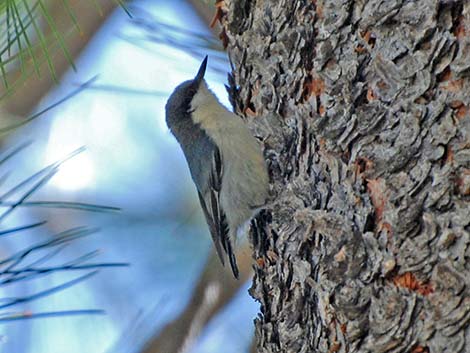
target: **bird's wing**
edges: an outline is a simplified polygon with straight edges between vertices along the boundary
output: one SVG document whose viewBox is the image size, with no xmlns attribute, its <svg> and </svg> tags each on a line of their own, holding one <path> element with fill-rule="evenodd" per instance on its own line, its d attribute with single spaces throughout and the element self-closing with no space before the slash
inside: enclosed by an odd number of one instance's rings
<svg viewBox="0 0 470 353">
<path fill-rule="evenodd" d="M 220 194 L 222 186 L 223 168 L 223 157 L 218 147 L 207 134 L 203 129 L 197 126 L 191 126 L 191 133 L 180 134 L 180 139 L 185 139 L 184 143 L 180 143 L 188 163 L 192 178 L 197 188 L 200 202 L 217 252 L 222 264 L 224 264 L 225 252 L 228 256 L 235 277 L 238 277 L 238 270 L 234 253 L 229 235 L 229 229 L 225 213 L 220 204 Z"/>
<path fill-rule="evenodd" d="M 233 274 L 237 279 L 239 273 L 229 234 L 229 230 L 225 214 L 220 203 L 220 194 L 222 186 L 223 168 L 223 164 L 222 157 L 218 148 L 214 146 L 211 161 L 211 166 L 206 191 L 203 195 L 199 190 L 198 193 L 199 199 L 217 252 L 222 264 L 224 264 L 224 255 L 221 249 L 228 255 Z"/>
</svg>

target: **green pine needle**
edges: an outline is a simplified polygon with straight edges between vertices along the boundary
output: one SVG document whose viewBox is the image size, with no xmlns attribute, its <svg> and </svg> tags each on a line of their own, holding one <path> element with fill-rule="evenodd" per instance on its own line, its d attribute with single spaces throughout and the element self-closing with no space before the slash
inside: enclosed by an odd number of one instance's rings
<svg viewBox="0 0 470 353">
<path fill-rule="evenodd" d="M 0 101 L 11 94 L 28 76 L 34 73 L 41 78 L 41 65 L 45 62 L 53 80 L 58 83 L 58 75 L 52 59 L 56 50 L 60 50 L 71 67 L 76 70 L 74 60 L 67 46 L 67 35 L 73 31 L 63 33 L 58 28 L 57 24 L 52 16 L 45 0 L 5 0 L 0 2 L 0 72 L 2 84 L 6 90 L 0 96 Z M 70 19 L 74 29 L 82 35 L 82 29 L 73 8 L 68 0 L 62 0 L 63 9 Z M 130 17 L 133 17 L 124 0 L 114 0 Z M 103 10 L 98 0 L 91 0 L 99 14 L 103 17 Z M 13 80 L 9 78 L 10 71 L 19 68 L 20 75 Z M 50 35 L 45 34 L 45 29 L 50 30 Z M 32 66 L 33 70 L 28 70 L 28 63 Z"/>
<path fill-rule="evenodd" d="M 17 32 L 20 33 L 18 34 L 19 38 L 18 40 L 21 41 L 21 36 L 19 34 L 21 34 L 22 34 L 26 43 L 26 47 L 33 64 L 35 71 L 39 78 L 40 76 L 40 67 L 34 54 L 33 48 L 34 48 L 30 40 L 26 29 L 30 26 L 31 22 L 30 21 L 26 23 L 25 21 L 21 19 L 20 11 L 19 10 L 17 6 L 15 1 L 12 1 L 13 5 L 14 13 L 21 29 L 21 32 Z M 37 4 L 32 8 L 35 9 L 37 5 Z"/>
<path fill-rule="evenodd" d="M 44 35 L 37 22 L 34 14 L 32 10 L 29 5 L 27 0 L 23 0 L 24 5 L 27 13 L 31 21 L 33 27 L 40 43 L 42 51 L 45 56 L 49 70 L 54 81 L 58 82 L 58 81 L 55 69 L 53 65 L 52 60 L 49 54 L 49 49 L 46 42 Z M 40 1 L 38 3 L 40 6 Z"/>
<path fill-rule="evenodd" d="M 51 30 L 59 44 L 67 60 L 75 72 L 76 68 L 72 58 L 67 47 L 66 46 L 64 42 L 63 37 L 57 29 L 57 28 L 54 21 L 50 15 L 49 14 L 46 8 L 41 0 L 39 0 L 39 6 L 41 10 L 41 12 L 45 18 Z"/>
<path fill-rule="evenodd" d="M 78 33 L 82 34 L 83 33 L 81 28 L 78 22 L 77 18 L 75 14 L 71 8 L 68 1 L 66 0 L 62 0 L 63 5 L 67 13 L 71 19 L 73 23 L 75 28 L 77 29 Z"/>
</svg>

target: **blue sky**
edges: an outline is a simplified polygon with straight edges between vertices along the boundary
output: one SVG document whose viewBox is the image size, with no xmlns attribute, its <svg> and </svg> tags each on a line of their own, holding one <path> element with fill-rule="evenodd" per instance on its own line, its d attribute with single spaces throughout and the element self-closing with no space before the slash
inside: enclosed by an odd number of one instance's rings
<svg viewBox="0 0 470 353">
<path fill-rule="evenodd" d="M 103 308 L 109 314 L 95 317 L 66 317 L 29 321 L 20 321 L 0 327 L 0 352 L 63 353 L 94 353 L 117 352 L 115 344 L 124 336 L 131 347 L 143 338 L 145 329 L 135 336 L 132 329 L 137 323 L 150 332 L 162 326 L 183 308 L 203 266 L 211 243 L 199 207 L 184 158 L 175 140 L 169 132 L 164 121 L 164 107 L 167 97 L 178 83 L 193 77 L 205 52 L 196 58 L 186 52 L 165 45 L 141 41 L 137 45 L 124 38 L 142 36 L 122 10 L 117 10 L 97 34 L 76 63 L 79 70 L 65 75 L 58 87 L 45 98 L 41 105 L 45 106 L 98 74 L 96 86 L 117 86 L 152 92 L 156 94 L 126 94 L 96 89 L 87 90 L 18 132 L 11 139 L 11 145 L 23 140 L 32 140 L 33 144 L 16 161 L 14 182 L 82 146 L 86 146 L 86 151 L 66 164 L 35 198 L 99 203 L 121 207 L 123 212 L 111 215 L 92 215 L 62 211 L 57 212 L 22 210 L 9 219 L 10 224 L 37 217 L 50 218 L 49 232 L 56 232 L 78 224 L 96 225 L 102 229 L 99 233 L 77 243 L 62 257 L 99 248 L 102 253 L 99 260 L 132 262 L 131 268 L 104 271 L 94 278 L 75 287 L 36 302 L 27 304 L 25 309 L 34 311 Z M 246 351 L 251 338 L 257 306 L 246 292 L 248 283 L 228 307 L 209 326 L 192 352 L 219 352 L 222 345 L 226 353 Z M 140 1 L 133 2 L 162 21 L 210 35 L 208 30 L 185 1 Z M 215 64 L 220 71 L 222 61 L 209 58 L 209 67 L 206 77 L 210 86 L 224 104 L 229 105 L 224 85 L 226 76 L 214 71 Z M 69 273 L 62 273 L 23 284 L 14 290 L 20 292 L 33 292 L 77 276 Z M 23 235 L 4 240 L 3 247 L 12 251 L 44 238 L 44 231 L 33 231 Z M 122 347 L 118 352 L 133 352 Z M 230 68 L 225 60 L 225 72 Z M 11 294 L 5 288 L 2 295 Z"/>
</svg>

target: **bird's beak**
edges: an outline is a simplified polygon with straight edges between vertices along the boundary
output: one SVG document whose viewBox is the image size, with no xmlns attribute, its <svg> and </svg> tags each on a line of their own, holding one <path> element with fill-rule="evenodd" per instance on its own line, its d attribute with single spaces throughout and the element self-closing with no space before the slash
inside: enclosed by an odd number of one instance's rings
<svg viewBox="0 0 470 353">
<path fill-rule="evenodd" d="M 201 64 L 197 74 L 194 80 L 197 84 L 198 85 L 200 84 L 204 77 L 207 65 L 207 61 L 208 57 L 207 54 Z"/>
</svg>

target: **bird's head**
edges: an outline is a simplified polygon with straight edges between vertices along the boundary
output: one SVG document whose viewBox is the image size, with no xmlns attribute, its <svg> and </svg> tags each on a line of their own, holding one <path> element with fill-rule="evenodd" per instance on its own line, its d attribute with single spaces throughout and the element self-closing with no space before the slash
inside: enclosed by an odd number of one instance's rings
<svg viewBox="0 0 470 353">
<path fill-rule="evenodd" d="M 206 56 L 202 62 L 194 79 L 188 80 L 178 85 L 170 96 L 165 107 L 166 111 L 166 120 L 169 127 L 171 128 L 173 124 L 181 119 L 189 117 L 192 109 L 192 104 L 193 99 L 200 89 L 207 89 L 204 79 L 205 72 L 206 70 L 208 57 Z"/>
</svg>

